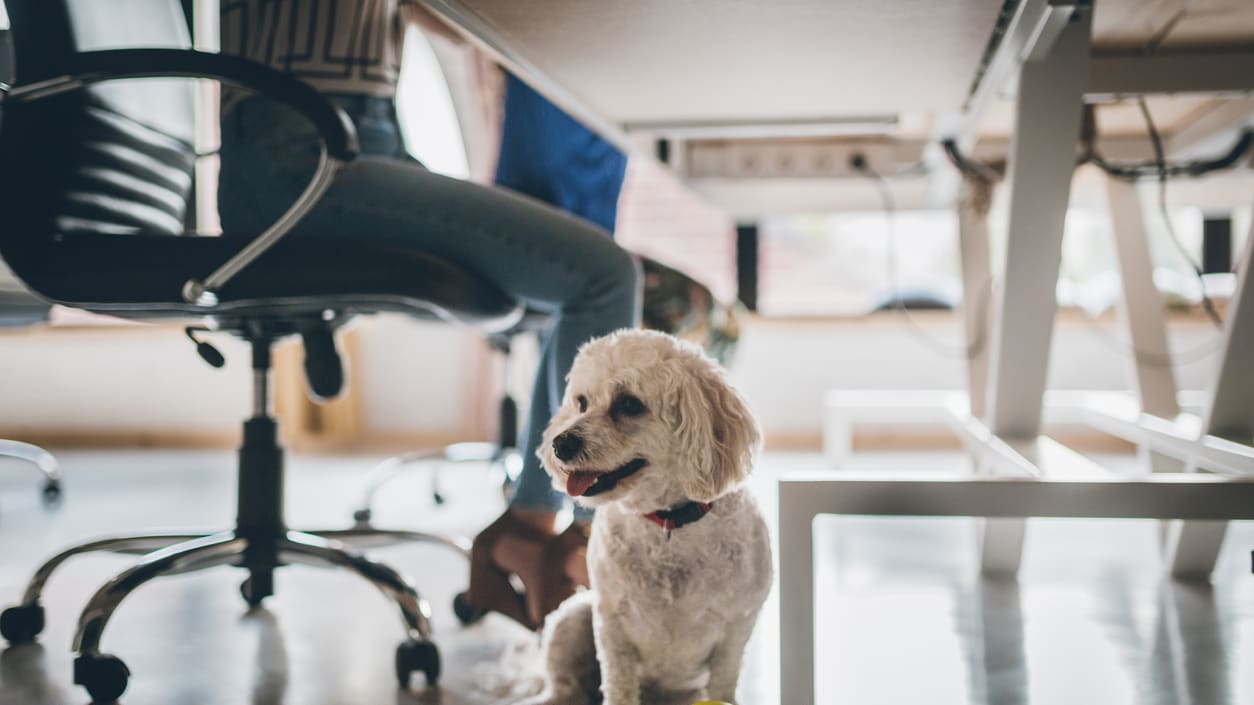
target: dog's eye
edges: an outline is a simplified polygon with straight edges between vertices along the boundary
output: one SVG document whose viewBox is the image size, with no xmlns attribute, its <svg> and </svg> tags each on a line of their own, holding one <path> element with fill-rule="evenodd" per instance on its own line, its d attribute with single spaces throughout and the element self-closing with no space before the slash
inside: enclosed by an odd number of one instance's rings
<svg viewBox="0 0 1254 705">
<path fill-rule="evenodd" d="M 588 401 L 585 395 L 577 395 L 576 401 L 578 408 L 581 413 L 586 411 L 588 407 Z"/>
<path fill-rule="evenodd" d="M 646 407 L 640 399 L 629 394 L 624 394 L 617 397 L 614 402 L 612 412 L 616 415 L 631 417 L 642 415 L 646 411 Z"/>
</svg>

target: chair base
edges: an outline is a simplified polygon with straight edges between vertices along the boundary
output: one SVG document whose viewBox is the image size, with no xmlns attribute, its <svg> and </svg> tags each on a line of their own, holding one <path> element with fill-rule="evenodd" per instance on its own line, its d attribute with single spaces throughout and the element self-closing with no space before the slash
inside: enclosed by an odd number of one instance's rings
<svg viewBox="0 0 1254 705">
<path fill-rule="evenodd" d="M 94 702 L 112 702 L 125 688 L 126 678 L 119 674 L 130 672 L 120 660 L 100 651 L 101 633 L 121 602 L 139 587 L 158 577 L 190 572 L 222 565 L 242 567 L 259 552 L 277 556 L 275 567 L 296 563 L 348 569 L 375 585 L 398 607 L 405 636 L 396 653 L 400 687 L 406 687 L 413 672 L 423 672 L 429 685 L 435 683 L 439 673 L 439 651 L 431 641 L 430 607 L 417 590 L 396 571 L 349 548 L 346 544 L 379 546 L 402 542 L 425 541 L 443 545 L 468 556 L 469 542 L 420 532 L 367 529 L 350 529 L 313 533 L 290 531 L 271 537 L 244 537 L 234 531 L 211 534 L 128 535 L 98 540 L 67 549 L 40 566 L 28 586 L 21 603 L 0 613 L 0 634 L 14 646 L 34 641 L 44 627 L 44 610 L 41 600 L 44 585 L 59 566 L 74 556 L 103 551 L 130 554 L 147 551 L 138 562 L 109 581 L 94 594 L 82 612 L 73 642 L 77 653 L 75 682 L 86 687 Z M 273 593 L 273 568 L 252 568 L 240 588 L 246 603 L 255 607 Z"/>
<path fill-rule="evenodd" d="M 432 450 L 422 450 L 391 457 L 377 464 L 368 477 L 362 500 L 352 516 L 355 527 L 362 529 L 372 528 L 374 498 L 379 490 L 406 470 L 434 465 L 431 487 L 433 501 L 441 506 L 446 498 L 440 487 L 440 470 L 444 464 L 477 463 L 487 463 L 500 471 L 502 490 L 507 496 L 521 467 L 521 457 L 517 449 L 486 442 L 466 442 L 453 444 Z"/>
<path fill-rule="evenodd" d="M 61 477 L 60 467 L 54 455 L 38 446 L 14 440 L 0 439 L 0 457 L 10 457 L 28 462 L 34 465 L 44 477 L 44 483 L 42 489 L 42 497 L 45 505 L 52 506 L 58 503 L 62 498 Z"/>
<path fill-rule="evenodd" d="M 76 683 L 85 687 L 96 703 L 113 702 L 125 689 L 131 672 L 121 660 L 99 649 L 104 629 L 121 602 L 136 590 L 155 578 L 225 565 L 244 568 L 248 573 L 240 593 L 253 608 L 274 593 L 273 570 L 294 562 L 348 569 L 378 587 L 399 609 L 405 637 L 395 652 L 396 673 L 400 687 L 407 687 L 414 672 L 423 672 L 429 685 L 435 684 L 440 672 L 439 652 L 431 641 L 430 606 L 404 577 L 388 566 L 372 560 L 345 544 L 382 545 L 413 541 L 435 542 L 469 556 L 470 545 L 467 540 L 417 532 L 361 528 L 311 533 L 288 530 L 283 521 L 283 452 L 277 441 L 278 425 L 267 413 L 268 374 L 270 369 L 270 345 L 279 333 L 258 321 L 245 327 L 246 336 L 252 344 L 254 380 L 254 416 L 244 422 L 244 442 L 239 452 L 237 517 L 235 529 L 218 533 L 175 533 L 121 536 L 92 541 L 64 550 L 41 565 L 28 584 L 21 603 L 0 613 L 0 634 L 14 645 L 33 641 L 44 627 L 43 590 L 52 573 L 73 556 L 102 551 L 142 555 L 138 562 L 103 585 L 90 599 L 80 615 L 74 641 Z"/>
<path fill-rule="evenodd" d="M 503 495 L 508 502 L 513 485 L 522 469 L 522 459 L 518 444 L 518 405 L 507 391 L 498 402 L 497 439 L 493 442 L 468 442 L 452 444 L 435 450 L 421 450 L 388 458 L 376 466 L 370 474 L 362 501 L 353 514 L 354 526 L 361 528 L 371 528 L 374 498 L 380 488 L 407 469 L 434 464 L 432 479 L 432 498 L 438 506 L 446 500 L 440 488 L 440 470 L 443 465 L 472 462 L 489 464 L 500 472 Z M 514 339 L 519 333 L 538 330 L 548 319 L 537 313 L 526 319 L 516 329 L 489 336 L 488 341 L 491 348 L 500 354 L 504 384 L 507 390 L 510 368 L 509 360 Z"/>
</svg>

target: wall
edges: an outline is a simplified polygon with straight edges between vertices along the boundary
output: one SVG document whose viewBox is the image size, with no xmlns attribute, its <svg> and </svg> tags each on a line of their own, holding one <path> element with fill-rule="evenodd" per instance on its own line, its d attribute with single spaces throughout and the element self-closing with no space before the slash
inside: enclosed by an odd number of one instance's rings
<svg viewBox="0 0 1254 705">
<path fill-rule="evenodd" d="M 185 442 L 219 442 L 232 436 L 234 427 L 223 421 L 245 417 L 249 409 L 250 362 L 247 347 L 238 341 L 216 335 L 212 340 L 228 359 L 226 367 L 216 370 L 202 361 L 180 327 L 173 326 L 128 325 L 123 327 L 83 327 L 7 330 L 0 333 L 0 434 L 13 437 L 107 436 L 114 433 L 141 443 L 174 436 Z"/>
<path fill-rule="evenodd" d="M 249 410 L 248 354 L 242 344 L 221 335 L 213 338 L 229 359 L 226 369 L 215 370 L 202 363 L 179 327 L 161 326 L 0 332 L 0 436 L 77 434 L 96 439 L 113 435 L 137 441 L 233 442 L 239 421 Z M 821 423 L 823 392 L 832 388 L 960 389 L 965 381 L 960 359 L 942 356 L 923 343 L 892 313 L 866 319 L 833 321 L 748 320 L 731 375 L 745 393 L 768 436 L 816 446 Z M 358 324 L 357 390 L 363 431 L 373 439 L 490 437 L 499 374 L 493 358 L 475 334 L 453 326 L 415 322 L 399 317 L 381 317 Z M 1129 361 L 1110 338 L 1113 321 L 1102 321 L 1103 334 L 1073 312 L 1061 315 L 1055 338 L 1049 377 L 1051 388 L 1125 389 L 1131 379 Z M 1200 318 L 1173 319 L 1172 342 L 1196 360 L 1177 369 L 1180 389 L 1206 389 L 1214 358 L 1195 354 L 1217 342 L 1217 332 Z M 916 321 L 926 334 L 955 344 L 957 331 L 951 313 L 916 314 Z M 519 397 L 527 393 L 533 348 L 523 345 L 511 385 Z"/>
<path fill-rule="evenodd" d="M 962 389 L 965 384 L 965 362 L 954 354 L 961 338 L 952 313 L 913 314 L 926 342 L 894 312 L 867 319 L 832 322 L 750 320 L 731 375 L 749 400 L 768 434 L 779 440 L 804 439 L 818 435 L 822 418 L 822 396 L 827 389 Z M 1133 378 L 1125 342 L 1112 319 L 1093 324 L 1074 312 L 1060 315 L 1051 350 L 1048 384 L 1050 388 L 1108 390 L 1130 388 Z M 1217 331 L 1202 319 L 1174 319 L 1171 325 L 1173 348 L 1187 353 L 1192 362 L 1176 368 L 1179 389 L 1206 389 L 1216 362 L 1214 354 L 1200 355 L 1198 350 L 1209 352 L 1218 345 Z M 939 342 L 951 355 L 944 355 L 933 348 Z"/>
</svg>

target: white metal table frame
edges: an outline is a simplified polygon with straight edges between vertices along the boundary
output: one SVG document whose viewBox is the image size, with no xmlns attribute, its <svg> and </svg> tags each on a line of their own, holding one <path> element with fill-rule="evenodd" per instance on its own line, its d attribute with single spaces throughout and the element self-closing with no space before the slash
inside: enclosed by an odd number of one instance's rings
<svg viewBox="0 0 1254 705">
<path fill-rule="evenodd" d="M 1120 400 L 1094 395 L 1077 409 L 1088 424 L 1141 445 L 1156 473 L 1135 479 L 1120 478 L 1040 433 L 1045 380 L 1054 319 L 1063 227 L 1086 95 L 1198 92 L 1237 94 L 1254 92 L 1254 52 L 1237 50 L 1170 56 L 1095 56 L 1090 52 L 1092 0 L 1019 0 L 962 111 L 939 120 L 938 136 L 955 138 L 963 151 L 970 151 L 982 113 L 1007 84 L 1017 85 L 1016 113 L 1011 145 L 1009 234 L 1000 287 L 992 287 L 985 211 L 959 209 L 964 298 L 972 302 L 994 292 L 988 317 L 979 305 L 963 311 L 967 340 L 987 339 L 968 363 L 969 403 L 952 406 L 946 416 L 979 460 L 980 474 L 957 477 L 858 478 L 845 473 L 786 477 L 780 483 L 781 705 L 811 705 L 814 701 L 813 517 L 823 513 L 984 517 L 980 558 L 985 575 L 1015 574 L 1019 567 L 1026 516 L 1141 517 L 1169 520 L 1166 562 L 1175 576 L 1209 575 L 1227 520 L 1254 518 L 1253 451 L 1249 445 L 1254 419 L 1254 293 L 1248 281 L 1249 249 L 1236 295 L 1228 310 L 1223 358 L 1210 401 L 1201 417 L 1181 414 L 1170 364 L 1147 364 L 1147 359 L 1168 360 L 1162 300 L 1153 286 L 1151 265 L 1135 191 L 1114 181 L 1108 187 L 1123 285 L 1124 318 L 1138 358 L 1136 395 Z M 594 111 L 522 56 L 461 0 L 423 1 L 555 102 L 625 150 L 639 149 L 626 129 Z M 1167 139 L 1168 157 L 1210 138 L 1215 130 L 1248 119 L 1254 96 L 1211 114 Z"/>
<path fill-rule="evenodd" d="M 782 705 L 811 705 L 815 702 L 813 521 L 818 514 L 983 517 L 979 555 L 984 576 L 1016 576 L 1028 517 L 1164 519 L 1164 564 L 1177 578 L 1208 579 L 1230 520 L 1254 520 L 1254 281 L 1249 280 L 1254 231 L 1242 257 L 1237 287 L 1227 310 L 1219 367 L 1202 415 L 1182 414 L 1167 343 L 1164 302 L 1155 288 L 1141 205 L 1131 184 L 1109 179 L 1107 192 L 1122 283 L 1122 318 L 1135 352 L 1136 395 L 1093 394 L 1077 403 L 1085 424 L 1141 446 L 1149 472 L 1134 478 L 1121 477 L 1040 433 L 1047 366 L 1054 322 L 1063 230 L 1085 97 L 1094 94 L 1254 91 L 1254 77 L 1232 69 L 1254 63 L 1254 54 L 1245 53 L 1197 70 L 1208 57 L 1092 57 L 1090 52 L 1092 4 L 1023 0 L 963 113 L 946 118 L 944 129 L 968 150 L 981 110 L 1006 83 L 1017 80 L 1018 90 L 1008 175 L 1011 186 L 1007 244 L 1000 286 L 988 317 L 976 306 L 964 307 L 964 329 L 969 341 L 989 336 L 968 362 L 969 404 L 952 405 L 947 416 L 976 460 L 977 473 L 952 476 L 815 473 L 785 475 L 779 486 L 780 673 Z M 977 301 L 992 272 L 983 210 L 960 209 L 960 244 L 965 301 Z M 1231 115 L 1235 122 L 1248 121 L 1248 110 Z M 980 195 L 968 186 L 963 198 Z"/>
</svg>

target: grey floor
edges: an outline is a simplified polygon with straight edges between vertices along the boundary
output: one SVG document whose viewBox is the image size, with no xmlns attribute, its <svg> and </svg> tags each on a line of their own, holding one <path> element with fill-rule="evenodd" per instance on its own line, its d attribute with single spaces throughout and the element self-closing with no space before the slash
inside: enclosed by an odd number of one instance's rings
<svg viewBox="0 0 1254 705">
<path fill-rule="evenodd" d="M 974 522 L 967 520 L 827 518 L 818 521 L 819 698 L 821 703 L 1254 704 L 1254 578 L 1249 571 L 1254 525 L 1234 524 L 1212 585 L 1188 585 L 1161 580 L 1156 555 L 1156 524 L 1138 521 L 1034 521 L 1030 527 L 1022 577 L 1016 584 L 975 580 Z M 494 615 L 470 628 L 459 627 L 448 605 L 465 583 L 465 560 L 439 547 L 407 546 L 374 552 L 414 578 L 435 607 L 434 624 L 445 662 L 441 688 L 397 692 L 391 670 L 392 651 L 401 634 L 395 612 L 373 588 L 346 574 L 295 566 L 279 572 L 278 593 L 263 610 L 245 614 L 236 590 L 240 572 L 225 568 L 163 579 L 145 587 L 118 611 L 104 638 L 104 648 L 125 660 L 134 672 L 124 703 L 162 705 L 340 705 L 434 703 L 453 705 L 502 702 L 529 682 L 536 669 L 533 639 L 522 629 Z M 66 502 L 54 511 L 40 507 L 34 471 L 0 459 L 0 605 L 18 600 L 28 575 L 44 557 L 75 541 L 130 529 L 227 527 L 233 516 L 233 454 L 229 452 L 60 452 L 66 475 Z M 71 683 L 70 641 L 78 610 L 98 585 L 132 560 L 124 556 L 89 556 L 67 565 L 45 593 L 49 624 L 39 644 L 0 651 L 0 705 L 82 705 L 88 697 Z M 429 499 L 430 475 L 413 472 L 392 484 L 376 506 L 379 525 L 470 534 L 501 510 L 499 494 L 483 469 L 464 466 L 444 474 L 448 504 L 436 508 Z M 295 457 L 289 460 L 288 521 L 297 528 L 346 526 L 366 473 L 378 457 Z M 740 701 L 753 705 L 778 703 L 778 596 L 773 594 L 747 654 Z M 775 478 L 780 472 L 820 468 L 815 454 L 770 454 L 763 459 L 753 483 L 772 522 Z M 958 454 L 863 454 L 856 462 L 868 469 L 958 468 L 965 462 Z M 1106 459 L 1126 468 L 1130 458 Z"/>
</svg>

